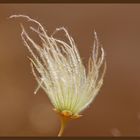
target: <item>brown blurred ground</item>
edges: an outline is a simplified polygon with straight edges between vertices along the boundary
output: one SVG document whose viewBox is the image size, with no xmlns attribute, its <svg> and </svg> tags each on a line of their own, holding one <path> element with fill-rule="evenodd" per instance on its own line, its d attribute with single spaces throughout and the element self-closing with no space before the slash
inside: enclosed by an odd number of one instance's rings
<svg viewBox="0 0 140 140">
<path fill-rule="evenodd" d="M 140 5 L 130 4 L 67 4 L 5 4 L 1 4 L 0 7 L 0 92 L 0 136 L 56 136 L 59 129 L 59 118 L 53 111 L 48 99 L 44 92 L 41 89 L 38 94 L 34 96 L 33 92 L 37 85 L 35 80 L 31 73 L 30 63 L 27 57 L 29 54 L 27 50 L 24 46 L 20 36 L 21 31 L 19 25 L 20 20 L 16 21 L 9 20 L 6 18 L 12 14 L 24 14 L 28 15 L 42 23 L 50 33 L 57 27 L 63 26 L 67 28 L 70 33 L 74 38 L 84 62 L 87 62 L 91 50 L 90 48 L 93 43 L 93 31 L 96 30 L 106 52 L 107 65 L 108 69 L 105 78 L 104 85 L 93 104 L 83 113 L 84 115 L 81 119 L 73 121 L 68 125 L 63 136 L 140 136 L 140 86 L 139 84 L 140 78 L 139 74 L 140 70 Z"/>
</svg>

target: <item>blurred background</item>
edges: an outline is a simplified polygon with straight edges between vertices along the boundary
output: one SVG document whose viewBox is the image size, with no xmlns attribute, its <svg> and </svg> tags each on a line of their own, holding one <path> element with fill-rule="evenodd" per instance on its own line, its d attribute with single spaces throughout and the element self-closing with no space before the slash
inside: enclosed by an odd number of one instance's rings
<svg viewBox="0 0 140 140">
<path fill-rule="evenodd" d="M 25 14 L 39 21 L 47 29 L 50 34 L 58 27 L 64 26 L 74 38 L 85 65 L 90 55 L 93 43 L 93 33 L 95 28 L 101 43 L 102 43 L 106 53 L 107 67 L 107 72 L 104 80 L 104 84 L 98 95 L 90 107 L 83 112 L 83 116 L 79 119 L 71 121 L 65 129 L 64 136 L 140 136 L 140 76 L 139 77 L 140 69 L 140 4 L 0 4 L 0 136 L 56 136 L 59 130 L 60 124 L 59 116 L 52 110 L 52 106 L 43 90 L 39 90 L 38 94 L 34 95 L 33 93 L 37 85 L 36 81 L 31 72 L 30 63 L 27 57 L 30 55 L 26 47 L 24 46 L 20 35 L 21 31 L 19 23 L 25 23 L 25 20 L 19 19 L 8 19 L 9 16 L 13 14 Z"/>
</svg>

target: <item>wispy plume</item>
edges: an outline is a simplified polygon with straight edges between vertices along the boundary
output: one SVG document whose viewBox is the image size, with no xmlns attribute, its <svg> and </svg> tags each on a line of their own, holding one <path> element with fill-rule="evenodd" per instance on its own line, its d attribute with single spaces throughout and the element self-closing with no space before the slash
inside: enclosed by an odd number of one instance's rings
<svg viewBox="0 0 140 140">
<path fill-rule="evenodd" d="M 37 28 L 30 26 L 30 29 L 37 34 L 41 41 L 41 46 L 36 43 L 28 34 L 24 28 L 21 24 L 22 30 L 21 36 L 25 45 L 28 49 L 32 56 L 32 58 L 30 58 L 31 62 L 32 71 L 38 83 L 38 86 L 34 93 L 36 94 L 40 86 L 45 92 L 48 96 L 56 111 L 60 113 L 63 117 L 68 118 L 76 118 L 80 117 L 80 113 L 89 106 L 98 93 L 103 83 L 103 79 L 106 71 L 106 66 L 104 50 L 101 46 L 98 39 L 96 32 L 94 30 L 94 42 L 92 54 L 89 59 L 88 64 L 88 68 L 87 71 L 82 61 L 77 48 L 73 39 L 68 32 L 64 27 L 58 28 L 54 31 L 52 35 L 49 36 L 43 26 L 37 21 L 27 16 L 23 15 L 13 15 L 9 18 L 24 18 L 33 23 L 37 24 Z M 68 40 L 68 42 L 58 39 L 54 35 L 58 32 L 63 32 Z"/>
</svg>

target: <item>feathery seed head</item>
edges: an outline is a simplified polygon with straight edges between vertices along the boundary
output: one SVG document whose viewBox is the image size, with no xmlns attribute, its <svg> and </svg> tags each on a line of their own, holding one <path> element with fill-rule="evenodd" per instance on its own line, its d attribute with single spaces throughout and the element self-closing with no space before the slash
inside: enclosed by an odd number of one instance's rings
<svg viewBox="0 0 140 140">
<path fill-rule="evenodd" d="M 23 26 L 22 27 L 22 31 L 21 36 L 24 43 L 30 52 L 33 58 L 30 58 L 31 62 L 32 71 L 38 83 L 38 87 L 35 91 L 35 95 L 40 87 L 43 89 L 48 96 L 56 111 L 60 113 L 64 116 L 70 118 L 76 118 L 80 117 L 79 113 L 89 106 L 89 105 L 93 100 L 99 91 L 103 83 L 103 79 L 106 69 L 106 65 L 104 51 L 99 42 L 97 36 L 96 32 L 94 30 L 94 43 L 92 55 L 89 59 L 88 66 L 88 72 L 85 68 L 81 59 L 73 38 L 70 36 L 68 32 L 64 27 L 58 28 L 55 31 L 51 36 L 49 36 L 43 26 L 37 21 L 27 16 L 23 15 L 13 15 L 9 18 L 14 18 L 21 17 L 25 18 L 29 21 L 34 23 L 38 25 L 38 28 L 30 27 L 30 29 L 36 33 L 40 39 L 42 43 L 41 47 L 34 41 L 28 35 Z M 68 44 L 64 41 L 56 38 L 54 36 L 58 31 L 63 31 L 69 42 Z M 37 50 L 37 54 L 33 51 Z"/>
</svg>

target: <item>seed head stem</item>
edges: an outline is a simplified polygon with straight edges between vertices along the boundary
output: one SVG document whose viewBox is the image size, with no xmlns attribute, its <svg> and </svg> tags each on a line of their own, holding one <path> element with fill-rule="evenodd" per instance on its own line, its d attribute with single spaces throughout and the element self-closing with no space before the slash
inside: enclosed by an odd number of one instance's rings
<svg viewBox="0 0 140 140">
<path fill-rule="evenodd" d="M 67 118 L 64 116 L 60 116 L 61 118 L 61 125 L 60 130 L 58 134 L 58 137 L 61 137 L 64 131 L 65 127 L 67 123 Z"/>
</svg>

